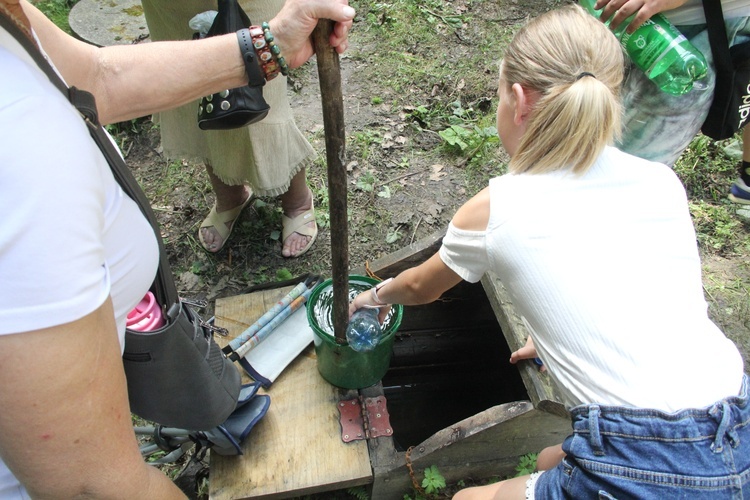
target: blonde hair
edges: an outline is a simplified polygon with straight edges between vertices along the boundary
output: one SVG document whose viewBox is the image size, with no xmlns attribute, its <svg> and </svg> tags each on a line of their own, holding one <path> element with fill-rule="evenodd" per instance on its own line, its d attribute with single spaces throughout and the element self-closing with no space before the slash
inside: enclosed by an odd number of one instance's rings
<svg viewBox="0 0 750 500">
<path fill-rule="evenodd" d="M 516 82 L 527 92 L 537 93 L 539 98 L 530 110 L 527 126 L 509 166 L 510 173 L 541 173 L 568 167 L 574 172 L 583 173 L 592 165 L 604 147 L 618 137 L 620 132 L 621 112 L 619 93 L 624 71 L 623 53 L 619 43 L 607 27 L 577 5 L 570 5 L 546 13 L 531 21 L 516 34 L 505 53 L 501 67 L 500 84 L 510 86 Z"/>
</svg>

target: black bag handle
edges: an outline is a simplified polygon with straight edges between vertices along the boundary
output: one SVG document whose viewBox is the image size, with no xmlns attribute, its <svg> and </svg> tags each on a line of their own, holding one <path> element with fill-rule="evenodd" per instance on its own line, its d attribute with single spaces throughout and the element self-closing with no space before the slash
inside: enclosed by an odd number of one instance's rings
<svg viewBox="0 0 750 500">
<path fill-rule="evenodd" d="M 708 35 L 715 65 L 718 73 L 721 70 L 729 72 L 733 71 L 733 65 L 730 54 L 726 29 L 720 0 L 703 0 L 702 2 L 706 20 Z"/>
<path fill-rule="evenodd" d="M 170 308 L 180 300 L 161 235 L 158 223 L 149 201 L 107 133 L 99 123 L 94 96 L 90 93 L 76 88 L 67 86 L 45 58 L 37 47 L 18 26 L 4 15 L 0 14 L 0 26 L 10 33 L 30 55 L 51 81 L 81 113 L 92 137 L 109 164 L 114 176 L 125 193 L 135 201 L 150 224 L 155 233 L 159 249 L 159 265 L 152 289 L 167 318 Z"/>
</svg>

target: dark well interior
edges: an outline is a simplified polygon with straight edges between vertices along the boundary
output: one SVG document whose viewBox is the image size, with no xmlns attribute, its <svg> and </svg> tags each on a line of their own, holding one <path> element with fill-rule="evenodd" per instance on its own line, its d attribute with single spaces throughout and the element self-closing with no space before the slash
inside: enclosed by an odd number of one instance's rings
<svg viewBox="0 0 750 500">
<path fill-rule="evenodd" d="M 436 432 L 495 405 L 529 398 L 517 368 L 509 363 L 510 350 L 481 284 L 463 282 L 444 294 L 439 301 L 426 305 L 405 307 L 402 323 L 397 333 L 390 367 L 382 381 L 396 446 L 401 451 L 417 445 Z"/>
</svg>

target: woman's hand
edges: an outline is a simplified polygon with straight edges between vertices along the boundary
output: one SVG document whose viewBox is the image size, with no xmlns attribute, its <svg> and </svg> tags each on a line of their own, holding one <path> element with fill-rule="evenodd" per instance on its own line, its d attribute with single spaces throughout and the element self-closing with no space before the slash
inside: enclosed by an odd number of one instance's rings
<svg viewBox="0 0 750 500">
<path fill-rule="evenodd" d="M 537 351 L 534 344 L 533 340 L 530 335 L 527 340 L 525 345 L 516 351 L 511 354 L 510 363 L 515 364 L 519 361 L 525 359 L 538 359 Z M 543 365 L 540 366 L 540 371 L 545 371 L 546 367 Z"/>
<path fill-rule="evenodd" d="M 351 28 L 355 14 L 355 10 L 349 6 L 347 0 L 287 0 L 282 9 L 269 23 L 272 33 L 290 68 L 298 67 L 308 60 L 314 52 L 314 48 L 309 37 L 320 19 L 329 19 L 336 21 L 329 41 L 332 47 L 339 53 L 343 53 L 348 47 L 348 33 Z"/>
<path fill-rule="evenodd" d="M 0 0 L 0 5 L 8 12 L 14 17 L 14 19 L 24 26 L 27 30 L 31 30 L 31 24 L 20 4 L 20 0 Z"/>
<path fill-rule="evenodd" d="M 614 29 L 629 17 L 636 13 L 635 18 L 631 21 L 627 28 L 627 33 L 632 33 L 655 14 L 682 6 L 687 0 L 597 0 L 595 6 L 596 10 L 604 8 L 601 15 L 601 21 L 608 21 L 611 17 L 610 27 Z"/>
<path fill-rule="evenodd" d="M 349 309 L 349 319 L 359 309 L 368 306 L 376 307 L 379 309 L 378 316 L 378 320 L 382 325 L 388 313 L 391 309 L 391 305 L 382 306 L 377 304 L 372 296 L 372 290 L 366 290 L 358 295 L 350 302 Z"/>
</svg>

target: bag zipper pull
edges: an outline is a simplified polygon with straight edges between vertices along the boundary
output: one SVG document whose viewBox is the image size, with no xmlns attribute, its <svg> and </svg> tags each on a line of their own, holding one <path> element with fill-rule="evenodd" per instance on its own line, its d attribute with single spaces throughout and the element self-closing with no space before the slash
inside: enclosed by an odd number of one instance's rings
<svg viewBox="0 0 750 500">
<path fill-rule="evenodd" d="M 185 304 L 196 307 L 201 309 L 205 309 L 208 305 L 208 304 L 207 300 L 199 299 L 181 299 L 183 298 L 179 299 Z"/>
<path fill-rule="evenodd" d="M 228 335 L 228 329 L 214 325 L 214 321 L 215 317 L 211 317 L 208 321 L 201 320 L 200 326 L 205 328 L 219 335 L 224 337 Z"/>
</svg>

